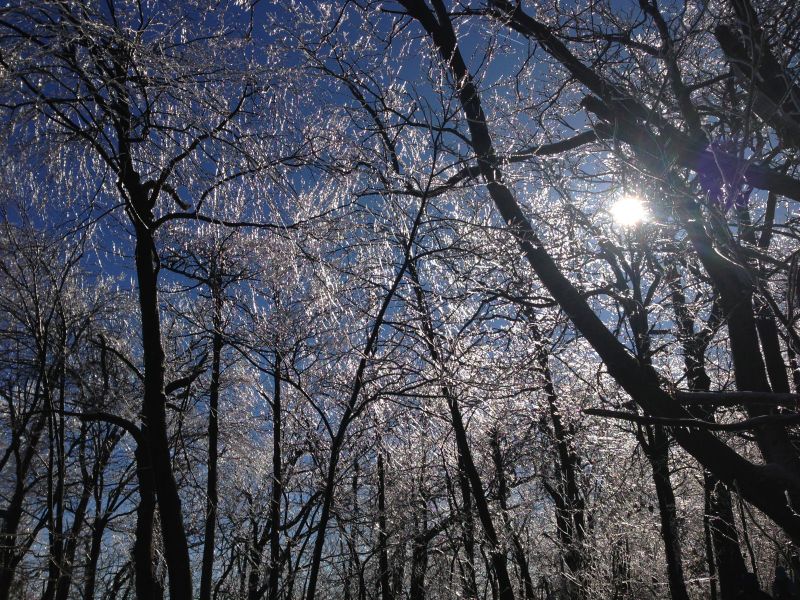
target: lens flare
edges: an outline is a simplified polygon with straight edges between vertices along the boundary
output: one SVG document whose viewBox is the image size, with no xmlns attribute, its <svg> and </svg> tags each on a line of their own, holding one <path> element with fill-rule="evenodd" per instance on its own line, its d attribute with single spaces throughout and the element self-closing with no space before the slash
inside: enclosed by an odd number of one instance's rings
<svg viewBox="0 0 800 600">
<path fill-rule="evenodd" d="M 644 203 L 639 197 L 629 195 L 621 198 L 612 205 L 609 211 L 615 223 L 624 227 L 632 227 L 649 220 L 650 216 Z"/>
</svg>

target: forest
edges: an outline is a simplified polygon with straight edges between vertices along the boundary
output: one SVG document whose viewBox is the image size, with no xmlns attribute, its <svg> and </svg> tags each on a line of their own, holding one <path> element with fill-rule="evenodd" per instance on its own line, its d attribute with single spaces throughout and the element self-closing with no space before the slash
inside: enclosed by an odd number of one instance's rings
<svg viewBox="0 0 800 600">
<path fill-rule="evenodd" d="M 770 0 L 4 0 L 0 16 L 0 600 L 800 600 L 800 2 Z"/>
</svg>

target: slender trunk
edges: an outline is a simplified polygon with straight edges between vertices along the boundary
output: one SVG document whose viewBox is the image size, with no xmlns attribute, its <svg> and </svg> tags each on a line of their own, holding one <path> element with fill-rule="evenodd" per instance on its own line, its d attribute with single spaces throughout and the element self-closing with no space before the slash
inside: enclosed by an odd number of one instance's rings
<svg viewBox="0 0 800 600">
<path fill-rule="evenodd" d="M 216 282 L 212 282 L 212 295 L 215 301 L 214 328 L 212 344 L 212 368 L 209 401 L 208 434 L 208 453 L 205 532 L 200 587 L 200 600 L 211 600 L 218 498 L 218 415 L 220 388 L 221 355 L 223 344 L 221 317 L 222 304 L 221 293 Z"/>
<path fill-rule="evenodd" d="M 45 371 L 45 397 L 50 399 L 49 437 L 50 447 L 48 462 L 47 497 L 48 502 L 49 558 L 48 578 L 46 587 L 41 600 L 52 600 L 67 568 L 64 562 L 64 492 L 66 483 L 64 402 L 65 398 L 64 347 L 66 343 L 62 333 L 57 371 L 53 375 L 58 381 L 58 398 L 51 391 L 51 375 Z"/>
<path fill-rule="evenodd" d="M 747 571 L 740 546 L 738 533 L 734 521 L 732 496 L 729 489 L 712 475 L 708 474 L 704 483 L 708 491 L 709 503 L 708 518 L 716 563 L 716 569 L 720 586 L 720 594 L 721 600 L 733 600 L 738 592 L 741 574 Z"/>
<path fill-rule="evenodd" d="M 69 534 L 64 551 L 62 575 L 58 584 L 55 596 L 56 600 L 67 600 L 72 582 L 72 573 L 77 546 L 82 537 L 81 532 L 85 522 L 89 503 L 92 497 L 92 492 L 97 489 L 102 474 L 110 458 L 112 452 L 123 433 L 115 428 L 104 439 L 95 458 L 91 472 L 85 468 L 85 444 L 81 444 L 80 457 L 81 469 L 83 476 L 83 487 L 79 502 L 74 512 Z M 87 433 L 85 423 L 81 433 L 84 439 Z M 92 531 L 92 545 L 97 533 Z"/>
<path fill-rule="evenodd" d="M 403 262 L 397 272 L 390 288 L 384 297 L 375 319 L 361 359 L 357 367 L 349 399 L 338 429 L 332 440 L 323 494 L 323 499 L 311 561 L 306 592 L 306 600 L 315 600 L 317 582 L 321 563 L 326 531 L 330 518 L 336 484 L 336 475 L 342 446 L 351 420 L 355 417 L 357 405 L 364 383 L 364 375 L 369 361 L 375 351 L 387 311 L 404 276 L 411 257 L 411 250 L 423 215 L 425 211 L 427 199 L 423 198 L 421 202 L 404 249 Z"/>
<path fill-rule="evenodd" d="M 276 351 L 275 360 L 275 367 L 273 376 L 274 392 L 272 407 L 273 443 L 273 481 L 270 505 L 270 563 L 268 577 L 268 600 L 278 600 L 279 581 L 281 569 L 280 552 L 280 524 L 281 502 L 283 491 L 282 458 L 282 415 L 281 392 L 281 354 Z"/>
<path fill-rule="evenodd" d="M 85 581 L 83 591 L 83 600 L 93 600 L 95 597 L 95 590 L 98 564 L 102 546 L 102 540 L 107 523 L 106 518 L 95 518 L 92 529 L 91 543 L 85 569 Z"/>
<path fill-rule="evenodd" d="M 492 456 L 497 476 L 499 501 L 503 520 L 509 537 L 512 543 L 512 554 L 519 570 L 523 584 L 524 596 L 525 600 L 533 600 L 535 593 L 528 562 L 523 545 L 511 518 L 507 504 L 508 490 L 505 472 L 505 465 L 500 446 L 499 435 L 496 430 L 491 433 L 490 442 L 492 449 Z"/>
<path fill-rule="evenodd" d="M 316 536 L 309 573 L 306 591 L 306 600 L 315 600 L 316 588 L 322 557 L 325 536 L 332 508 L 339 458 L 345 429 L 340 426 L 339 435 L 335 436 L 332 443 L 326 475 L 322 506 L 318 523 Z"/>
<path fill-rule="evenodd" d="M 263 546 L 260 539 L 259 532 L 259 526 L 254 516 L 252 519 L 252 541 L 248 549 L 248 558 L 247 562 L 250 570 L 247 580 L 247 594 L 248 600 L 257 600 L 261 597 L 260 582 L 260 573 L 262 558 Z"/>
<path fill-rule="evenodd" d="M 759 300 L 756 310 L 756 326 L 764 355 L 768 377 L 772 391 L 778 393 L 790 393 L 790 387 L 787 366 L 783 358 L 781 350 L 777 325 L 774 316 L 765 302 Z"/>
<path fill-rule="evenodd" d="M 449 385 L 442 382 L 441 392 L 449 407 L 451 416 L 451 424 L 454 430 L 459 461 L 469 482 L 479 519 L 489 546 L 491 561 L 497 581 L 500 600 L 514 600 L 514 593 L 507 567 L 507 557 L 493 523 L 489 506 L 477 468 L 474 463 L 458 401 Z M 434 364 L 443 366 L 430 314 L 420 282 L 415 261 L 411 260 L 408 268 L 414 287 L 423 332 L 428 351 Z"/>
<path fill-rule="evenodd" d="M 391 580 L 392 582 L 392 589 L 391 593 L 393 598 L 402 598 L 404 595 L 402 589 L 405 577 L 405 568 L 407 548 L 406 542 L 404 541 L 397 545 L 393 554 Z"/>
<path fill-rule="evenodd" d="M 378 475 L 378 496 L 379 530 L 378 535 L 379 557 L 379 578 L 382 600 L 392 600 L 392 592 L 390 582 L 391 571 L 390 573 L 387 543 L 388 538 L 387 527 L 385 493 L 385 470 L 383 457 L 383 453 L 379 452 L 377 461 Z"/>
<path fill-rule="evenodd" d="M 711 532 L 709 515 L 711 498 L 708 483 L 707 472 L 704 478 L 704 509 L 703 526 L 706 557 L 706 562 L 709 575 L 709 584 L 710 600 L 717 600 L 718 596 L 717 587 L 718 582 L 716 565 L 715 561 L 713 540 Z"/>
<path fill-rule="evenodd" d="M 462 587 L 464 591 L 464 597 L 468 599 L 477 599 L 478 593 L 475 569 L 475 528 L 472 504 L 472 497 L 463 459 L 459 453 L 458 468 L 458 478 L 462 501 L 461 514 L 460 519 L 465 559 L 461 562 L 461 571 Z"/>
<path fill-rule="evenodd" d="M 491 562 L 497 581 L 500 600 L 514 600 L 514 593 L 507 567 L 507 560 L 505 552 L 493 523 L 489 506 L 477 468 L 474 463 L 458 402 L 448 389 L 446 395 L 450 409 L 452 425 L 454 429 L 458 451 L 463 459 L 466 475 L 469 481 L 479 519 L 490 547 L 489 552 Z"/>
<path fill-rule="evenodd" d="M 565 425 L 558 407 L 558 399 L 549 364 L 549 356 L 542 336 L 535 322 L 534 314 L 527 314 L 538 348 L 536 355 L 537 365 L 543 379 L 548 411 L 552 428 L 551 432 L 556 448 L 556 465 L 559 478 L 556 487 L 547 489 L 554 501 L 558 534 L 563 550 L 562 566 L 569 571 L 564 579 L 567 586 L 571 588 L 570 597 L 578 598 L 582 577 L 583 558 L 582 545 L 585 534 L 584 503 L 578 482 L 579 461 L 573 445 L 574 429 L 572 425 Z"/>
<path fill-rule="evenodd" d="M 681 554 L 680 535 L 677 524 L 677 514 L 675 497 L 670 478 L 669 467 L 669 438 L 661 426 L 651 427 L 647 426 L 644 434 L 638 432 L 639 441 L 647 456 L 652 468 L 659 508 L 659 514 L 661 522 L 661 533 L 664 544 L 669 586 L 672 600 L 689 600 L 689 596 L 685 585 Z"/>
<path fill-rule="evenodd" d="M 73 516 L 73 522 L 71 527 L 69 536 L 66 542 L 63 554 L 61 574 L 59 578 L 55 592 L 55 600 L 67 600 L 72 581 L 72 573 L 74 561 L 74 557 L 78 542 L 81 537 L 81 533 L 85 519 L 86 513 L 91 495 L 91 487 L 94 482 L 84 482 L 84 488 Z"/>
<path fill-rule="evenodd" d="M 353 501 L 353 505 L 352 509 L 353 513 L 352 522 L 347 540 L 350 557 L 350 564 L 349 569 L 352 576 L 354 573 L 357 579 L 358 600 L 364 600 L 366 593 L 365 584 L 363 574 L 363 567 L 358 553 L 358 549 L 360 534 L 360 527 L 359 523 L 360 517 L 360 510 L 358 497 L 360 468 L 358 461 L 356 459 L 353 463 L 353 474 L 351 482 L 351 492 Z"/>
</svg>

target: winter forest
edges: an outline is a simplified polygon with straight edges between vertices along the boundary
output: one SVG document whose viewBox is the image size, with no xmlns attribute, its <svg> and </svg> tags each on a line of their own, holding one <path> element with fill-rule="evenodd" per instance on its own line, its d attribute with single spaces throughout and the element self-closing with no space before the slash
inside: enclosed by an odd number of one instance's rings
<svg viewBox="0 0 800 600">
<path fill-rule="evenodd" d="M 800 598 L 800 3 L 783 0 L 6 0 L 0 14 L 0 600 L 741 600 Z"/>
</svg>

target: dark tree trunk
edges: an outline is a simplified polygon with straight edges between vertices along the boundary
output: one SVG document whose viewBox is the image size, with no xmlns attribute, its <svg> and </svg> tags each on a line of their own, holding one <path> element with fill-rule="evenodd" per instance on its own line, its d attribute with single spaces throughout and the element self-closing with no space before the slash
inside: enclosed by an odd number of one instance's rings
<svg viewBox="0 0 800 600">
<path fill-rule="evenodd" d="M 708 483 L 707 473 L 704 473 L 704 510 L 703 525 L 706 559 L 706 563 L 709 575 L 709 596 L 710 600 L 718 600 L 718 582 L 717 571 L 714 553 L 714 545 L 710 527 L 710 521 L 709 517 L 710 509 L 710 493 Z"/>
<path fill-rule="evenodd" d="M 392 598 L 404 598 L 403 588 L 405 575 L 405 567 L 407 550 L 406 541 L 397 545 L 393 554 L 391 579 L 392 585 Z"/>
<path fill-rule="evenodd" d="M 212 369 L 209 399 L 208 436 L 208 453 L 205 532 L 200 587 L 200 600 L 211 600 L 218 498 L 218 437 L 219 433 L 218 422 L 218 411 L 219 407 L 221 356 L 223 346 L 222 325 L 222 297 L 218 282 L 211 282 L 212 288 L 212 297 L 215 303 L 214 326 L 212 345 Z"/>
<path fill-rule="evenodd" d="M 47 495 L 48 504 L 49 556 L 48 577 L 47 584 L 42 596 L 42 600 L 53 600 L 57 589 L 65 576 L 65 569 L 64 552 L 65 548 L 64 529 L 64 493 L 66 482 L 64 428 L 64 388 L 63 357 L 59 362 L 58 372 L 57 376 L 60 382 L 60 389 L 57 402 L 52 405 L 49 421 L 49 428 L 50 448 L 48 462 Z M 49 385 L 45 385 L 46 394 Z"/>
<path fill-rule="evenodd" d="M 85 467 L 85 442 L 81 443 L 80 456 L 81 469 L 83 476 L 83 487 L 78 504 L 73 514 L 72 523 L 63 554 L 63 566 L 55 596 L 56 600 L 67 600 L 73 580 L 72 574 L 77 546 L 82 537 L 82 530 L 93 491 L 97 489 L 103 472 L 110 459 L 112 453 L 122 435 L 120 430 L 112 429 L 107 436 L 103 437 L 91 471 Z M 85 441 L 88 432 L 84 422 L 81 434 Z M 96 534 L 93 529 L 91 539 L 93 545 Z M 86 572 L 85 577 L 94 577 L 94 573 Z M 92 544 L 90 551 L 90 561 L 94 548 Z"/>
<path fill-rule="evenodd" d="M 387 311 L 409 266 L 411 251 L 426 205 L 426 200 L 424 197 L 421 202 L 404 249 L 403 262 L 397 272 L 390 288 L 384 297 L 372 326 L 362 357 L 358 365 L 348 401 L 337 431 L 332 440 L 327 471 L 325 477 L 322 505 L 317 527 L 317 536 L 314 544 L 309 571 L 306 593 L 306 600 L 315 600 L 316 589 L 326 532 L 332 509 L 336 484 L 336 475 L 342 447 L 351 421 L 356 415 L 356 409 L 364 383 L 364 375 L 369 361 L 375 351 Z"/>
<path fill-rule="evenodd" d="M 664 544 L 670 593 L 672 600 L 690 600 L 685 584 L 681 554 L 680 534 L 678 528 L 676 503 L 669 470 L 669 439 L 663 428 L 658 426 L 652 427 L 647 426 L 644 435 L 640 430 L 637 434 L 640 443 L 652 467 L 661 523 L 661 534 Z"/>
<path fill-rule="evenodd" d="M 409 596 L 409 600 L 425 600 L 426 596 L 426 585 L 425 580 L 428 564 L 428 538 L 425 534 L 415 536 L 412 541 L 412 557 Z"/>
<path fill-rule="evenodd" d="M 275 358 L 275 365 L 273 378 L 274 392 L 272 407 L 273 435 L 273 481 L 270 505 L 270 564 L 268 576 L 268 600 L 278 600 L 279 580 L 281 571 L 280 550 L 280 524 L 281 502 L 283 491 L 282 456 L 282 415 L 281 392 L 281 367 L 282 357 L 280 353 L 276 351 Z"/>
<path fill-rule="evenodd" d="M 259 527 L 257 521 L 253 517 L 252 528 L 252 541 L 248 549 L 248 558 L 246 562 L 249 567 L 249 574 L 247 580 L 247 594 L 248 600 L 259 600 L 262 594 L 260 587 L 260 574 L 263 548 L 263 544 L 259 535 Z"/>
<path fill-rule="evenodd" d="M 268 600 L 278 600 L 278 583 L 281 573 L 280 547 L 281 499 L 283 495 L 282 436 L 282 429 L 283 409 L 281 405 L 281 352 L 275 352 L 275 369 L 273 375 L 273 386 L 275 390 L 272 400 L 272 496 L 270 500 L 269 533 L 269 571 L 267 578 Z"/>
<path fill-rule="evenodd" d="M 102 539 L 106 528 L 107 522 L 104 518 L 95 518 L 92 527 L 91 543 L 85 569 L 85 579 L 83 591 L 83 600 L 94 600 L 97 574 L 97 568 L 102 547 Z"/>
<path fill-rule="evenodd" d="M 187 540 L 183 522 L 181 503 L 172 467 L 167 428 L 166 412 L 164 351 L 162 347 L 160 313 L 158 301 L 157 282 L 158 275 L 154 240 L 152 234 L 152 214 L 144 193 L 141 201 L 133 203 L 138 217 L 134 217 L 136 233 L 136 265 L 140 304 L 144 365 L 144 397 L 142 409 L 143 421 L 146 425 L 142 430 L 152 468 L 154 486 L 158 503 L 165 557 L 169 578 L 170 597 L 175 600 L 192 598 L 192 583 Z"/>
<path fill-rule="evenodd" d="M 545 342 L 536 324 L 534 315 L 525 309 L 534 338 L 538 345 L 536 356 L 538 369 L 542 375 L 552 431 L 546 425 L 542 426 L 552 437 L 556 447 L 556 463 L 558 478 L 555 486 L 545 486 L 554 502 L 558 535 L 563 549 L 562 566 L 568 570 L 564 582 L 573 590 L 569 593 L 573 599 L 579 597 L 579 589 L 582 584 L 583 552 L 582 546 L 585 533 L 584 504 L 578 481 L 579 460 L 573 444 L 574 427 L 564 423 L 558 408 L 558 399 L 549 364 L 549 358 Z"/>
<path fill-rule="evenodd" d="M 519 570 L 523 584 L 524 596 L 525 600 L 533 600 L 535 593 L 528 562 L 524 547 L 510 516 L 507 503 L 508 489 L 505 472 L 505 466 L 500 444 L 499 435 L 496 430 L 491 433 L 490 442 L 492 449 L 492 457 L 495 467 L 498 484 L 498 491 L 501 514 L 509 537 L 512 543 L 512 554 Z"/>
<path fill-rule="evenodd" d="M 465 598 L 477 600 L 478 594 L 475 566 L 475 526 L 473 513 L 472 498 L 469 481 L 467 477 L 463 459 L 459 453 L 458 470 L 458 479 L 462 502 L 460 521 L 464 551 L 464 559 L 461 563 L 461 572 L 462 586 Z"/>
<path fill-rule="evenodd" d="M 137 519 L 133 551 L 133 557 L 135 573 L 135 586 L 137 600 L 159 600 L 163 598 L 163 590 L 156 576 L 154 568 L 153 543 L 153 532 L 155 517 L 156 502 L 154 476 L 146 449 L 140 446 L 136 449 L 137 475 L 139 494 L 139 504 L 137 508 Z"/>
<path fill-rule="evenodd" d="M 379 530 L 378 534 L 379 566 L 379 580 L 382 600 L 392 600 L 392 592 L 390 582 L 390 578 L 391 574 L 389 565 L 388 550 L 388 541 L 386 511 L 385 490 L 385 470 L 383 457 L 383 453 L 379 451 L 377 460 L 378 478 L 378 516 L 379 520 L 378 524 Z"/>
<path fill-rule="evenodd" d="M 477 468 L 474 463 L 458 401 L 449 385 L 441 384 L 441 393 L 448 403 L 460 463 L 469 482 L 479 519 L 488 543 L 492 567 L 496 576 L 500 600 L 514 600 L 514 593 L 507 567 L 507 558 L 493 523 L 489 506 Z M 409 265 L 409 271 L 415 291 L 417 303 L 426 344 L 433 363 L 443 366 L 430 314 L 419 279 L 416 265 L 413 260 Z"/>
<path fill-rule="evenodd" d="M 713 582 L 715 573 L 718 579 L 721 600 L 733 600 L 738 592 L 740 575 L 746 571 L 733 515 L 730 490 L 708 470 L 704 470 L 704 489 L 706 512 L 703 525 L 708 528 L 707 542 L 711 543 L 707 550 L 713 559 L 709 563 L 709 572 Z M 702 331 L 697 332 L 694 319 L 686 304 L 686 299 L 680 284 L 680 277 L 675 267 L 670 267 L 668 271 L 671 299 L 676 318 L 676 322 L 683 349 L 685 367 L 690 391 L 709 391 L 711 380 L 705 368 L 705 353 L 713 331 L 712 323 Z M 694 409 L 694 415 L 705 420 L 714 421 L 714 416 L 712 407 Z M 712 308 L 712 319 L 716 318 Z"/>
<path fill-rule="evenodd" d="M 32 461 L 36 455 L 38 444 L 47 421 L 47 412 L 42 412 L 32 425 L 27 445 L 21 453 L 18 442 L 14 450 L 15 460 L 15 474 L 14 489 L 7 508 L 0 535 L 0 600 L 8 600 L 15 574 L 16 568 L 24 553 L 23 549 L 18 547 L 18 531 L 23 512 L 23 506 L 27 488 L 25 483 Z M 18 432 L 14 435 L 21 436 L 22 432 Z M 40 395 L 37 389 L 36 396 Z"/>
<path fill-rule="evenodd" d="M 79 502 L 73 515 L 73 520 L 69 535 L 66 541 L 63 553 L 61 570 L 55 591 L 55 600 L 67 600 L 72 581 L 72 573 L 76 548 L 81 536 L 89 501 L 91 497 L 91 490 L 95 482 L 85 481 L 83 490 L 80 497 Z"/>
<path fill-rule="evenodd" d="M 747 571 L 740 547 L 739 538 L 734 519 L 731 495 L 729 489 L 710 474 L 706 474 L 704 484 L 708 498 L 708 509 L 707 518 L 714 551 L 716 570 L 720 587 L 720 600 L 734 600 L 739 590 L 739 581 L 742 573 Z"/>
</svg>

